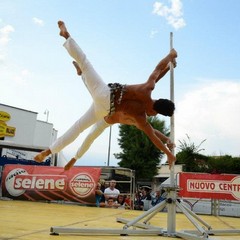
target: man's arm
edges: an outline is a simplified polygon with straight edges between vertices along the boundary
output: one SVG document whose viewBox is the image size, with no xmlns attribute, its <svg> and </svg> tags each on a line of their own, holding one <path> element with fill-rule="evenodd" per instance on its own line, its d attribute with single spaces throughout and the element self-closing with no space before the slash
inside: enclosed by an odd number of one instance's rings
<svg viewBox="0 0 240 240">
<path fill-rule="evenodd" d="M 168 72 L 170 68 L 169 63 L 172 62 L 175 68 L 176 66 L 176 62 L 175 58 L 177 57 L 177 51 L 176 53 L 175 49 L 172 49 L 168 55 L 159 62 L 152 73 L 149 77 L 148 81 L 146 82 L 152 87 L 150 88 L 154 89 L 155 84 Z"/>
<path fill-rule="evenodd" d="M 146 123 L 140 126 L 138 124 L 138 128 L 144 132 L 149 138 L 156 147 L 160 150 L 164 152 L 167 156 L 168 161 L 170 168 L 172 164 L 172 163 L 176 161 L 176 158 L 171 152 L 164 144 L 161 140 L 161 138 L 162 136 L 162 139 L 164 135 L 161 135 L 161 137 L 158 131 L 154 131 L 156 130 L 147 122 Z"/>
<path fill-rule="evenodd" d="M 168 149 L 171 151 L 172 151 L 172 149 L 176 147 L 175 143 L 171 141 L 171 140 L 170 138 L 166 136 L 162 133 L 159 131 L 155 129 L 154 128 L 155 133 L 161 141 L 162 141 L 167 144 Z"/>
</svg>

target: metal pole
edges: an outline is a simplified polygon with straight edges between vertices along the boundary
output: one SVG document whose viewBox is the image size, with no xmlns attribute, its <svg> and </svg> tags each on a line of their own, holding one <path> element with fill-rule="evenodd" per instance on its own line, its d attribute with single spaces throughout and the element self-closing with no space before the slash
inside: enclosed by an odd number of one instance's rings
<svg viewBox="0 0 240 240">
<path fill-rule="evenodd" d="M 174 67 L 172 63 L 170 65 L 170 99 L 173 103 L 174 101 Z M 172 142 L 176 141 L 175 140 L 175 136 L 174 119 L 174 114 L 171 118 L 170 122 L 171 130 L 170 137 Z M 170 49 L 174 48 L 173 47 L 173 34 L 171 31 L 170 36 Z M 174 149 L 173 147 L 172 152 L 174 155 Z M 174 165 L 172 168 L 173 169 Z"/>
<path fill-rule="evenodd" d="M 170 99 L 173 103 L 174 101 L 174 67 L 172 63 L 170 65 Z M 175 142 L 174 119 L 174 115 L 173 115 L 170 120 L 170 138 L 172 142 Z M 171 187 L 174 187 L 174 163 L 173 163 L 170 170 L 170 179 Z M 173 47 L 173 34 L 174 33 L 170 32 L 170 49 L 174 48 Z M 174 155 L 174 149 L 173 147 L 172 152 Z"/>
<path fill-rule="evenodd" d="M 176 231 L 176 203 L 173 201 L 176 201 L 176 192 L 174 188 L 175 187 L 174 180 L 175 176 L 174 175 L 174 163 L 173 163 L 170 170 L 170 189 L 168 195 L 168 199 L 171 199 L 173 203 L 169 204 L 168 205 L 168 224 L 167 231 L 169 235 L 174 234 Z M 174 67 L 172 63 L 170 63 L 170 99 L 173 103 L 174 101 Z M 170 127 L 171 127 L 170 138 L 173 143 L 174 141 L 174 114 L 171 118 Z M 173 47 L 173 34 L 174 33 L 170 32 L 170 51 Z M 172 150 L 173 155 L 174 154 L 174 150 Z"/>
<path fill-rule="evenodd" d="M 46 121 L 47 122 L 48 122 L 49 114 L 49 110 L 47 108 L 44 113 L 46 116 L 47 114 Z"/>
<path fill-rule="evenodd" d="M 112 126 L 110 126 L 109 136 L 109 140 L 108 151 L 108 155 L 107 166 L 109 166 L 110 162 L 110 157 L 111 143 L 111 138 Z"/>
</svg>

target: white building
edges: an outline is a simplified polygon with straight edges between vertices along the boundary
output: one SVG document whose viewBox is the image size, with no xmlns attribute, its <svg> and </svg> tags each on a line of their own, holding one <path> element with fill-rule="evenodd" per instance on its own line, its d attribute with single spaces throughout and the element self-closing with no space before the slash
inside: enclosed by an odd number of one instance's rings
<svg viewBox="0 0 240 240">
<path fill-rule="evenodd" d="M 55 130 L 52 123 L 37 120 L 37 113 L 35 112 L 6 105 L 0 103 L 0 156 L 6 156 L 10 158 L 19 158 L 23 159 L 32 160 L 38 151 L 45 149 L 56 139 L 57 135 L 57 130 Z"/>
</svg>

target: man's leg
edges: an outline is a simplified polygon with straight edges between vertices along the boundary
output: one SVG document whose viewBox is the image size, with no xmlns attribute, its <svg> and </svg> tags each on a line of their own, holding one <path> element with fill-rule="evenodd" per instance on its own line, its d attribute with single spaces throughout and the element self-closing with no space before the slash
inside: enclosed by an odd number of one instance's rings
<svg viewBox="0 0 240 240">
<path fill-rule="evenodd" d="M 67 49 L 72 57 L 78 62 L 81 71 L 83 72 L 82 77 L 85 84 L 93 97 L 93 99 L 97 98 L 97 103 L 93 104 L 90 108 L 70 129 L 61 137 L 56 140 L 50 147 L 50 148 L 36 155 L 34 159 L 39 162 L 43 161 L 50 153 L 56 153 L 62 150 L 66 146 L 72 142 L 78 137 L 80 133 L 93 124 L 99 120 L 104 118 L 108 114 L 108 110 L 110 105 L 110 98 L 106 95 L 110 94 L 109 90 L 107 86 L 101 79 L 97 74 L 88 61 L 85 55 L 80 48 L 70 36 L 63 22 L 59 20 L 58 24 L 60 29 L 60 36 L 64 37 L 67 41 L 65 44 Z M 107 99 L 101 107 L 101 96 L 105 97 L 103 100 Z"/>
<path fill-rule="evenodd" d="M 94 108 L 93 103 L 92 105 L 85 114 L 70 127 L 67 132 L 66 132 L 59 138 L 50 146 L 50 149 L 52 153 L 56 153 L 60 151 L 66 146 L 73 142 L 79 135 L 79 134 L 92 125 L 98 121 L 100 119 L 97 119 Z"/>
<path fill-rule="evenodd" d="M 74 141 L 79 135 L 82 132 L 97 121 L 99 120 L 96 116 L 93 104 L 92 105 L 86 113 L 67 130 L 69 131 L 66 132 L 53 143 L 48 149 L 41 152 L 34 157 L 35 161 L 40 162 L 42 162 L 48 155 L 52 153 L 52 154 L 60 152 L 62 149 Z"/>
<path fill-rule="evenodd" d="M 45 150 L 36 155 L 34 158 L 35 161 L 40 162 L 44 161 L 45 158 L 51 154 L 51 150 L 49 148 Z"/>
<path fill-rule="evenodd" d="M 102 119 L 93 126 L 90 132 L 85 139 L 81 146 L 78 150 L 74 158 L 73 158 L 68 162 L 64 168 L 65 170 L 69 170 L 75 163 L 77 160 L 77 159 L 81 158 L 90 147 L 94 141 L 106 128 L 110 126 L 110 124 L 106 123 L 104 119 Z"/>
<path fill-rule="evenodd" d="M 108 127 L 111 125 L 107 123 L 106 123 L 104 119 L 103 119 L 99 121 L 92 127 L 90 132 L 85 139 L 81 146 L 78 150 L 75 157 L 76 158 L 80 159 L 89 148 L 97 137 Z"/>
<path fill-rule="evenodd" d="M 82 74 L 82 72 L 77 62 L 75 61 L 73 61 L 73 64 L 76 69 L 78 75 L 81 76 Z"/>
<path fill-rule="evenodd" d="M 82 73 L 82 78 L 85 84 L 93 99 L 98 101 L 99 103 L 99 98 L 102 94 L 103 91 L 109 91 L 108 87 L 101 78 L 95 70 L 80 47 L 78 45 L 71 37 L 64 23 L 65 22 L 60 21 L 59 20 L 58 25 L 60 29 L 60 36 L 62 36 L 67 40 L 64 44 L 64 46 L 68 52 L 71 57 L 74 58 L 78 65 Z M 74 63 L 75 68 L 76 67 L 76 63 Z M 78 74 L 79 76 L 79 71 Z"/>
</svg>

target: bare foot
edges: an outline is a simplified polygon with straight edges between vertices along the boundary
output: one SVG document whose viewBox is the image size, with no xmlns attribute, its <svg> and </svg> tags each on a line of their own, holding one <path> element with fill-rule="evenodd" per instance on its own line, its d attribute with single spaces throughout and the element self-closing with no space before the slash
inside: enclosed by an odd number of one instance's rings
<svg viewBox="0 0 240 240">
<path fill-rule="evenodd" d="M 79 77 L 82 73 L 81 68 L 80 70 L 79 64 L 75 61 L 73 61 L 73 65 L 74 65 L 77 71 L 77 75 L 78 73 Z"/>
<path fill-rule="evenodd" d="M 67 39 L 71 36 L 70 35 L 68 32 L 64 22 L 62 21 L 58 21 L 58 25 L 60 29 L 60 34 L 59 32 L 60 36 L 61 36 L 65 38 L 66 39 Z"/>
<path fill-rule="evenodd" d="M 45 150 L 41 152 L 34 157 L 34 160 L 40 163 L 41 162 L 52 152 L 48 149 L 46 150 Z"/>
<path fill-rule="evenodd" d="M 67 170 L 68 170 L 73 167 L 73 166 L 77 160 L 78 159 L 73 158 L 65 165 L 64 169 Z"/>
</svg>

